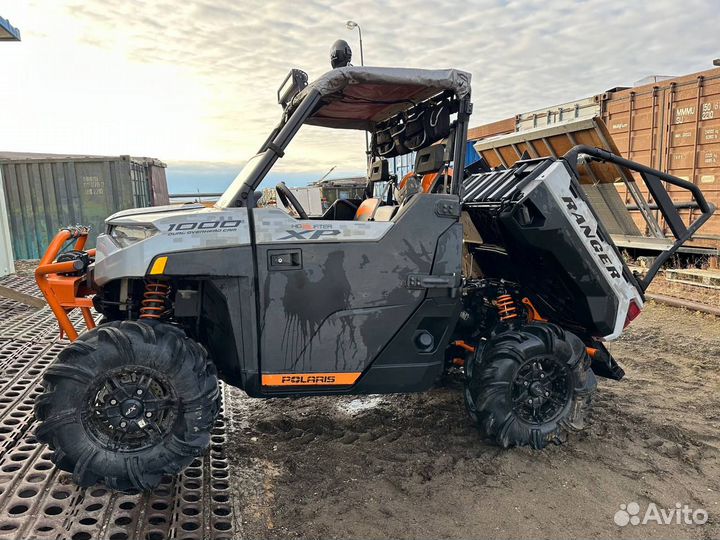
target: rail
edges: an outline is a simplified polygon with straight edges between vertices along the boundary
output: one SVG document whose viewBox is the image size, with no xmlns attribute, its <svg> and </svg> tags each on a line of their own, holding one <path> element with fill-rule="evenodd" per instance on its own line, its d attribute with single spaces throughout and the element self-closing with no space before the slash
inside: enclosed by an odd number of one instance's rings
<svg viewBox="0 0 720 540">
<path fill-rule="evenodd" d="M 711 217 L 715 210 L 715 206 L 707 202 L 701 190 L 693 183 L 621 157 L 605 150 L 584 145 L 576 145 L 562 157 L 578 175 L 578 159 L 581 154 L 592 157 L 600 161 L 607 162 L 638 173 L 648 189 L 674 237 L 675 241 L 670 247 L 659 255 L 648 270 L 645 276 L 639 283 L 644 292 L 652 281 L 663 264 Z M 662 183 L 663 181 L 688 191 L 692 194 L 701 214 L 690 226 L 686 227 L 673 201 Z"/>
</svg>

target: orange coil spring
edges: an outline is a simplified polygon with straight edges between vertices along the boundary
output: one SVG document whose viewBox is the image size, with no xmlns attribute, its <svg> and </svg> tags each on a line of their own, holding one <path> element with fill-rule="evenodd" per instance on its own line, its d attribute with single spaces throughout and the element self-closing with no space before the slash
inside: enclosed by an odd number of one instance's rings
<svg viewBox="0 0 720 540">
<path fill-rule="evenodd" d="M 160 319 L 163 314 L 166 310 L 166 303 L 170 290 L 170 286 L 159 281 L 150 281 L 146 283 L 146 288 L 143 297 L 145 298 L 141 301 L 140 316 L 141 319 Z"/>
<path fill-rule="evenodd" d="M 513 299 L 511 295 L 507 294 L 503 294 L 498 297 L 496 301 L 501 321 L 506 321 L 514 319 L 518 317 L 517 310 Z"/>
</svg>

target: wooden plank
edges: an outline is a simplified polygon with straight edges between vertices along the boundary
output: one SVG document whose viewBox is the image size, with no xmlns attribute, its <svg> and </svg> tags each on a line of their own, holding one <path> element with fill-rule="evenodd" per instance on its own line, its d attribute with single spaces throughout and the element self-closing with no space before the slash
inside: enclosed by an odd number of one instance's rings
<svg viewBox="0 0 720 540">
<path fill-rule="evenodd" d="M 20 292 L 8 287 L 0 285 L 0 297 L 7 298 L 24 304 L 36 308 L 42 308 L 47 305 L 45 300 L 25 293 Z"/>
</svg>

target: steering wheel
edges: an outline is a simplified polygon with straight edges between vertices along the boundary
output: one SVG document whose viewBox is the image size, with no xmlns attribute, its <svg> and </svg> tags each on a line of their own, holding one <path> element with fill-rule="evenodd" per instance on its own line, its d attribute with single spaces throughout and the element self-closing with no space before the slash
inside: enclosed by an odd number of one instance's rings
<svg viewBox="0 0 720 540">
<path fill-rule="evenodd" d="M 297 213 L 300 219 L 309 219 L 308 215 L 300 204 L 296 197 L 286 185 L 283 181 L 276 185 L 276 191 L 281 201 L 285 207 L 292 207 Z"/>
</svg>

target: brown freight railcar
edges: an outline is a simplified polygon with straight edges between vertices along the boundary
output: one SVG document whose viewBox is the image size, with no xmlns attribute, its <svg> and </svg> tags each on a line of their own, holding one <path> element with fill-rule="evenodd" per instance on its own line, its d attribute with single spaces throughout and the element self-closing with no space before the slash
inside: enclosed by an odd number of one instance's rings
<svg viewBox="0 0 720 540">
<path fill-rule="evenodd" d="M 664 78 L 630 88 L 617 88 L 592 97 L 530 113 L 518 114 L 515 118 L 515 132 L 522 132 L 575 119 L 567 113 L 575 106 L 585 118 L 592 114 L 602 119 L 615 145 L 623 156 L 693 182 L 701 187 L 709 202 L 720 206 L 720 67 L 679 77 Z M 720 214 L 716 214 L 703 227 L 692 244 L 720 249 Z M 471 129 L 471 139 L 486 140 L 508 134 L 509 119 Z M 669 192 L 678 206 L 690 206 L 687 192 L 668 186 Z M 624 202 L 632 209 L 636 205 L 624 182 L 618 182 L 616 186 Z M 700 213 L 694 208 L 682 208 L 681 213 L 686 224 L 692 223 Z M 640 230 L 646 228 L 646 220 L 634 208 L 631 213 Z M 656 215 L 661 226 L 666 227 L 660 215 Z M 510 153 L 513 161 L 518 158 Z M 641 191 L 649 198 L 646 190 Z M 507 162 L 508 154 L 503 154 Z"/>
</svg>

